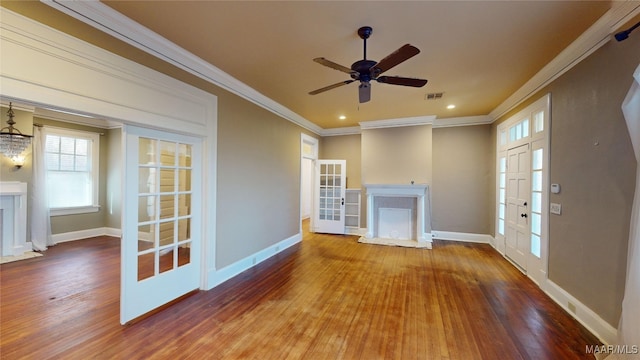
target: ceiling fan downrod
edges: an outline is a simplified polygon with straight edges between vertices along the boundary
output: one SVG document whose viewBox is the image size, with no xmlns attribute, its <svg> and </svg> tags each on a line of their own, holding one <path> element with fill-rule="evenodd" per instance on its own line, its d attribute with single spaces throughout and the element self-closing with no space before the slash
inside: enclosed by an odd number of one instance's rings
<svg viewBox="0 0 640 360">
<path fill-rule="evenodd" d="M 363 59 L 365 60 L 367 59 L 366 55 L 367 51 L 367 40 L 370 36 L 372 33 L 372 28 L 369 26 L 364 26 L 360 28 L 359 28 L 357 34 L 358 32 L 359 37 L 364 40 L 364 50 Z"/>
</svg>

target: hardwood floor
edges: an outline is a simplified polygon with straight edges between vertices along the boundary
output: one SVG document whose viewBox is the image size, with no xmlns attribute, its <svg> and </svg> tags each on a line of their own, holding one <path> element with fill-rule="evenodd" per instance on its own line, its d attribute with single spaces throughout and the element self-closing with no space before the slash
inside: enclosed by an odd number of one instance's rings
<svg viewBox="0 0 640 360">
<path fill-rule="evenodd" d="M 358 244 L 355 237 L 305 233 L 303 242 L 210 291 L 201 291 L 162 311 L 131 325 L 119 326 L 119 239 L 103 237 L 61 244 L 51 248 L 42 257 L 1 265 L 0 358 L 5 359 L 114 359 L 492 359 L 581 359 L 594 357 L 585 353 L 585 345 L 599 344 L 598 340 L 548 298 L 529 280 L 487 245 L 436 241 L 432 250 Z"/>
</svg>

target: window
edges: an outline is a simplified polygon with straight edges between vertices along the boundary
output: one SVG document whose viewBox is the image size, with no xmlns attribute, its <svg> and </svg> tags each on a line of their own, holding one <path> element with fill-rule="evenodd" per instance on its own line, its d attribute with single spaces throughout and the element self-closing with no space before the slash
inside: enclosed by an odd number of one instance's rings
<svg viewBox="0 0 640 360">
<path fill-rule="evenodd" d="M 501 156 L 499 159 L 499 167 L 498 172 L 499 176 L 498 185 L 499 190 L 498 211 L 498 234 L 505 236 L 505 223 L 506 217 L 505 213 L 506 207 L 506 177 L 507 165 L 505 156 Z"/>
<path fill-rule="evenodd" d="M 98 198 L 98 178 L 99 134 L 63 129 L 55 129 L 47 128 L 45 134 L 45 160 L 48 196 L 52 216 L 94 212 L 99 211 Z"/>
<path fill-rule="evenodd" d="M 529 119 L 525 117 L 525 119 L 517 123 L 509 128 L 509 141 L 514 142 L 520 140 L 529 136 Z"/>
<path fill-rule="evenodd" d="M 533 151 L 532 170 L 531 217 L 531 253 L 540 259 L 541 253 L 542 221 L 542 209 L 543 171 L 543 148 L 540 148 Z"/>
</svg>

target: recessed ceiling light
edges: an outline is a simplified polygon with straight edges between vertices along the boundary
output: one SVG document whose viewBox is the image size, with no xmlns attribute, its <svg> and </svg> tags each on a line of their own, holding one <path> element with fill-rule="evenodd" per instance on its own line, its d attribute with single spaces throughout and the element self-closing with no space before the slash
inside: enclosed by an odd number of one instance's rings
<svg viewBox="0 0 640 360">
<path fill-rule="evenodd" d="M 447 109 L 454 109 L 456 106 L 453 104 L 451 104 L 447 106 Z"/>
<path fill-rule="evenodd" d="M 341 120 L 345 120 L 346 118 L 346 116 L 344 115 L 340 115 L 339 118 Z"/>
</svg>

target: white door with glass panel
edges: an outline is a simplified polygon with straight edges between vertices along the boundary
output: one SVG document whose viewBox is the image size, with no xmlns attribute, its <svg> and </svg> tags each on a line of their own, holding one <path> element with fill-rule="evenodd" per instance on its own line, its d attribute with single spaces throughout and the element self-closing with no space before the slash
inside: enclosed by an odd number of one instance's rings
<svg viewBox="0 0 640 360">
<path fill-rule="evenodd" d="M 121 284 L 121 323 L 124 324 L 199 287 L 200 279 L 202 191 L 201 178 L 201 139 L 131 126 L 125 126 L 124 147 L 125 160 L 122 235 Z"/>
<path fill-rule="evenodd" d="M 346 170 L 346 160 L 316 160 L 316 178 L 314 222 L 314 231 L 323 233 L 344 234 L 345 230 L 345 208 Z"/>
<path fill-rule="evenodd" d="M 523 269 L 526 270 L 527 266 L 527 258 L 530 251 L 529 198 L 531 193 L 530 180 L 531 169 L 529 144 L 525 144 L 507 151 L 507 225 L 505 241 L 506 244 L 505 253 L 510 259 Z"/>
</svg>

